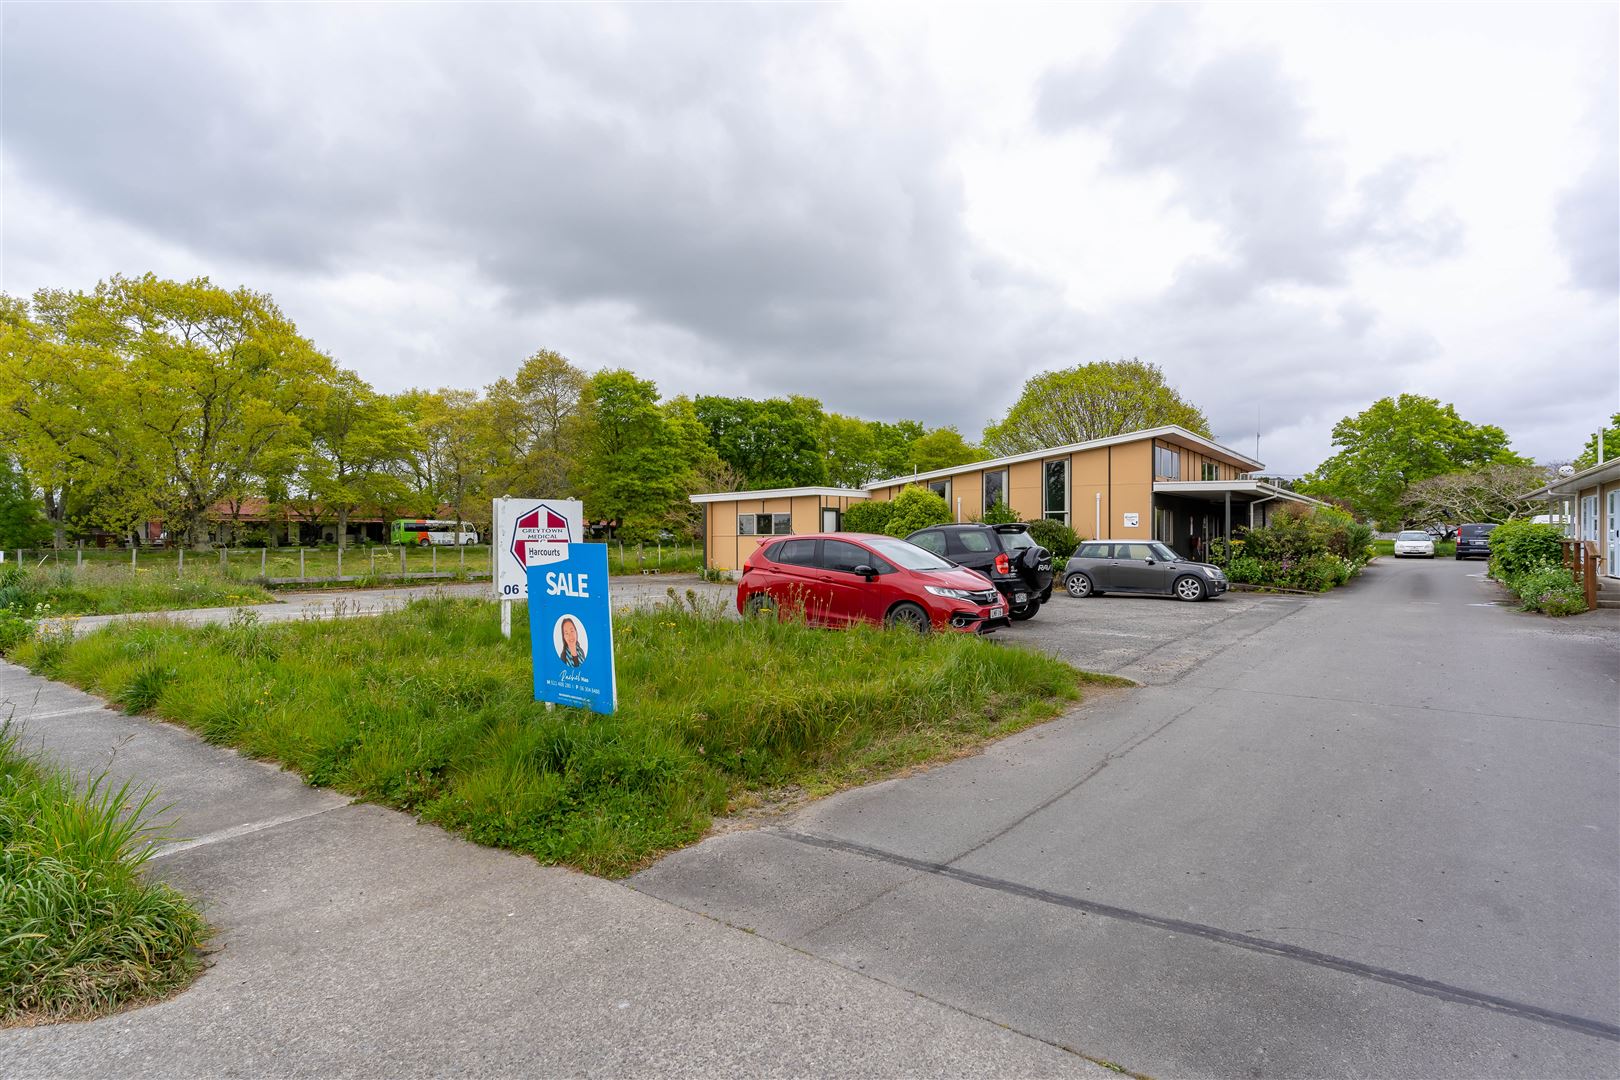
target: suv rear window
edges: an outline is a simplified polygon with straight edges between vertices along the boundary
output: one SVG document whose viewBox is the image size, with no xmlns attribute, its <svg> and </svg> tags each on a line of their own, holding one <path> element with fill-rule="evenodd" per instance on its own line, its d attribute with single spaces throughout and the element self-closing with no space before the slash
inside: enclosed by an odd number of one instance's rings
<svg viewBox="0 0 1620 1080">
<path fill-rule="evenodd" d="M 1459 535 L 1469 537 L 1477 537 L 1485 535 L 1497 527 L 1495 524 L 1466 524 L 1459 527 Z"/>
<path fill-rule="evenodd" d="M 1001 539 L 1004 550 L 1009 551 L 1021 551 L 1037 546 L 1028 532 L 1023 530 L 1010 530 L 1004 531 L 996 530 Z"/>
<path fill-rule="evenodd" d="M 975 530 L 966 530 L 953 534 L 963 550 L 976 553 L 990 552 L 995 549 L 994 543 L 986 531 Z"/>
</svg>

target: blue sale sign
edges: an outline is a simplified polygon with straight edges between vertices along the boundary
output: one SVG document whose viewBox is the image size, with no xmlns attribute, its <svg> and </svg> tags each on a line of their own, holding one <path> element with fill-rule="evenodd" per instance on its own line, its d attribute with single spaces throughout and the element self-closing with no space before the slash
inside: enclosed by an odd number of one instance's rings
<svg viewBox="0 0 1620 1080">
<path fill-rule="evenodd" d="M 606 545 L 569 542 L 561 559 L 555 550 L 543 556 L 531 546 L 532 557 L 526 567 L 535 699 L 610 714 L 616 710 L 616 683 Z"/>
</svg>

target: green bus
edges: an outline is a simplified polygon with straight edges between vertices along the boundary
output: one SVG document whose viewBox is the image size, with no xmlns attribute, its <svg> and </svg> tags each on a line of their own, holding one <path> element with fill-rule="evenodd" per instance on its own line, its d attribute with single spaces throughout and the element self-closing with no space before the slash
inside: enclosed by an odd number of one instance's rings
<svg viewBox="0 0 1620 1080">
<path fill-rule="evenodd" d="M 392 523 L 389 543 L 397 545 L 444 545 L 457 546 L 478 544 L 478 533 L 468 524 L 453 521 L 426 519 L 399 519 Z"/>
</svg>

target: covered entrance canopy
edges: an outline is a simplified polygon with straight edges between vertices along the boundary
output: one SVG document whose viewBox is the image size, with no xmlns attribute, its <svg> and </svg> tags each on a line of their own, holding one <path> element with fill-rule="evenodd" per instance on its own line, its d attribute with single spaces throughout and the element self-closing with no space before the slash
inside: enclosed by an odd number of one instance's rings
<svg viewBox="0 0 1620 1080">
<path fill-rule="evenodd" d="M 1313 507 L 1327 505 L 1320 501 L 1261 480 L 1241 479 L 1201 481 L 1156 481 L 1153 486 L 1153 537 L 1169 545 L 1182 554 L 1197 559 L 1207 558 L 1209 541 L 1217 537 L 1230 539 L 1233 529 L 1266 525 L 1277 508 L 1290 503 Z"/>
</svg>

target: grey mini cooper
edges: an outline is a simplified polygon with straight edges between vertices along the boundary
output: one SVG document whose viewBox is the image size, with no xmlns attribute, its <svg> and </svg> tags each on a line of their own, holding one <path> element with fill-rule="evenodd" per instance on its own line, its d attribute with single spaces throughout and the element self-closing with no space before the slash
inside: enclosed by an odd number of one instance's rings
<svg viewBox="0 0 1620 1080">
<path fill-rule="evenodd" d="M 1223 571 L 1214 565 L 1187 560 L 1162 543 L 1155 541 L 1084 541 L 1067 561 L 1062 583 L 1070 596 L 1084 598 L 1109 592 L 1174 596 L 1185 601 L 1198 601 L 1227 592 L 1229 583 Z"/>
</svg>

